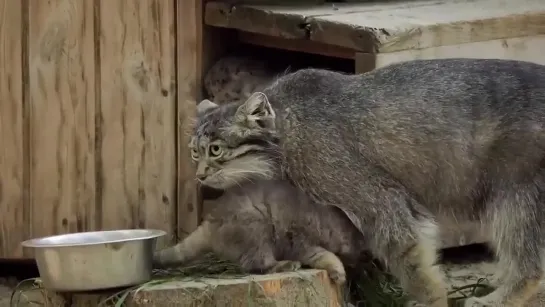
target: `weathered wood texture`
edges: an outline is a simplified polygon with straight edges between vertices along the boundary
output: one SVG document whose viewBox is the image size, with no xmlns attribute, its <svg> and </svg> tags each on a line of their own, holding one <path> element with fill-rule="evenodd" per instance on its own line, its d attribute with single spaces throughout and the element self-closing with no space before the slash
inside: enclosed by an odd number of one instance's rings
<svg viewBox="0 0 545 307">
<path fill-rule="evenodd" d="M 338 288 L 331 283 L 325 271 L 310 270 L 266 275 L 255 275 L 243 278 L 205 279 L 182 281 L 176 281 L 150 286 L 128 296 L 125 306 L 155 306 L 159 307 L 176 306 L 198 307 L 217 306 L 276 306 L 280 307 L 295 306 L 340 307 L 342 300 L 341 293 Z M 113 293 L 104 293 L 100 295 L 81 294 L 68 297 L 46 292 L 45 297 L 45 306 L 58 306 L 81 307 L 96 306 L 110 296 Z"/>
<path fill-rule="evenodd" d="M 231 28 L 254 33 L 283 38 L 304 40 L 353 49 L 360 52 L 374 53 L 433 47 L 515 37 L 537 35 L 545 33 L 545 0 L 523 0 L 519 1 L 501 0 L 425 0 L 423 1 L 379 2 L 370 3 L 323 5 L 300 7 L 233 5 L 223 2 L 211 2 L 206 5 L 205 22 L 212 26 Z"/>
<path fill-rule="evenodd" d="M 374 54 L 368 53 L 356 53 L 356 72 L 360 73 L 369 71 L 376 68 L 385 66 L 393 63 L 418 59 L 430 59 L 460 57 L 473 58 L 491 58 L 502 59 L 523 60 L 545 65 L 545 57 L 542 51 L 545 50 L 545 34 L 532 36 L 492 40 L 487 41 L 462 44 L 399 51 L 395 52 Z"/>
<path fill-rule="evenodd" d="M 0 154 L 0 258 L 17 258 L 32 256 L 29 251 L 22 252 L 20 242 L 28 238 L 79 231 L 131 228 L 159 228 L 174 236 L 178 227 L 177 204 L 197 206 L 192 199 L 195 194 L 193 185 L 177 190 L 176 178 L 189 178 L 189 155 L 185 147 L 186 139 L 178 130 L 180 124 L 187 125 L 192 115 L 192 109 L 199 97 L 197 90 L 201 66 L 192 53 L 201 52 L 196 46 L 201 40 L 201 32 L 194 30 L 200 15 L 198 1 L 152 0 L 132 1 L 80 0 L 0 0 L 0 135 L 2 143 Z M 191 11 L 187 8 L 176 17 L 176 3 L 188 6 L 192 2 L 196 7 Z M 186 25 L 177 27 L 176 22 Z"/>
<path fill-rule="evenodd" d="M 179 227 L 177 235 L 180 239 L 194 231 L 201 221 L 202 215 L 202 199 L 196 184 L 194 175 L 195 171 L 190 159 L 189 140 L 190 132 L 193 122 L 187 119 L 193 117 L 196 111 L 196 105 L 195 100 L 200 101 L 203 96 L 203 88 L 202 83 L 203 75 L 213 64 L 217 59 L 233 48 L 236 41 L 236 33 L 204 25 L 203 20 L 204 7 L 207 0 L 176 1 L 177 9 L 177 41 L 186 43 L 178 43 L 177 48 L 178 89 L 179 96 L 178 103 L 177 130 L 179 134 L 178 141 L 178 175 L 177 183 L 178 191 L 178 204 L 177 219 Z"/>
<path fill-rule="evenodd" d="M 28 69 L 29 89 L 29 127 L 30 183 L 29 194 L 30 220 L 26 222 L 30 228 L 30 236 L 34 237 L 72 231 L 80 231 L 86 228 L 94 229 L 95 197 L 95 156 L 94 152 L 95 130 L 95 74 L 93 36 L 93 1 L 71 1 L 53 0 L 51 1 L 28 1 Z"/>
<path fill-rule="evenodd" d="M 7 257 L 22 257 L 22 251 L 20 241 L 25 238 L 28 230 L 25 224 L 29 206 L 23 206 L 24 188 L 25 158 L 23 128 L 25 121 L 24 110 L 25 106 L 23 92 L 23 65 L 22 60 L 23 42 L 21 38 L 22 32 L 22 19 L 21 0 L 0 0 L 0 143 L 0 253 Z"/>
<path fill-rule="evenodd" d="M 178 174 L 177 184 L 179 192 L 178 199 L 179 205 L 177 215 L 177 219 L 180 226 L 177 235 L 181 238 L 189 234 L 198 226 L 201 208 L 194 178 L 194 166 L 189 160 L 189 138 L 192 122 L 186 119 L 196 114 L 196 104 L 194 98 L 201 99 L 201 83 L 202 77 L 201 73 L 203 48 L 202 43 L 202 33 L 203 29 L 202 18 L 203 1 L 197 0 L 190 1 L 176 1 L 177 8 L 176 12 L 178 16 L 177 33 L 178 41 L 186 43 L 177 45 L 178 75 L 178 92 L 181 97 L 178 101 L 177 128 L 179 134 L 178 153 L 178 160 L 187 162 L 178 164 Z"/>
</svg>

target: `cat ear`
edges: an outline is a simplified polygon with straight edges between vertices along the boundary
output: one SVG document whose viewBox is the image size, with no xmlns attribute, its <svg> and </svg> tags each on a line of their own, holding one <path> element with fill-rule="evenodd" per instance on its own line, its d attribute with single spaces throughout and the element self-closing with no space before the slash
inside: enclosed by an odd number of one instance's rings
<svg viewBox="0 0 545 307">
<path fill-rule="evenodd" d="M 260 92 L 256 92 L 249 97 L 236 111 L 235 117 L 238 122 L 246 125 L 251 128 L 265 128 L 274 129 L 275 125 L 275 119 L 276 115 L 266 95 Z"/>
<path fill-rule="evenodd" d="M 204 112 L 210 109 L 218 107 L 218 104 L 215 103 L 207 99 L 203 99 L 197 106 L 197 113 L 199 114 Z"/>
</svg>

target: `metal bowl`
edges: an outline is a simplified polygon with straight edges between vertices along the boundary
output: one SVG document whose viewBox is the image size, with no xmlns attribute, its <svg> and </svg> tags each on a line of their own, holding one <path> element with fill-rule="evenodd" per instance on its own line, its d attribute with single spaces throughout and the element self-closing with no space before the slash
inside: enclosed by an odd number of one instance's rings
<svg viewBox="0 0 545 307">
<path fill-rule="evenodd" d="M 22 242 L 23 247 L 34 248 L 35 256 L 43 286 L 48 289 L 61 292 L 68 291 L 87 291 L 129 286 L 146 282 L 151 279 L 153 252 L 155 248 L 156 239 L 166 234 L 163 230 L 141 229 L 103 231 L 74 233 L 33 239 Z"/>
</svg>

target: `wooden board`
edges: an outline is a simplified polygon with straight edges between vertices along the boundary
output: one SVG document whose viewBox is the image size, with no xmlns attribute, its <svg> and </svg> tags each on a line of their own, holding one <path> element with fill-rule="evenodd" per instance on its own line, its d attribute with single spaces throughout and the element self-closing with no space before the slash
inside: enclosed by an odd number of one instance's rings
<svg viewBox="0 0 545 307">
<path fill-rule="evenodd" d="M 178 142 L 178 179 L 177 183 L 178 189 L 178 211 L 177 215 L 178 225 L 178 237 L 183 238 L 196 229 L 200 221 L 201 204 L 195 181 L 195 169 L 190 157 L 189 141 L 193 126 L 197 102 L 202 98 L 202 88 L 201 84 L 203 61 L 203 26 L 202 22 L 203 4 L 200 0 L 177 1 L 177 13 L 178 17 L 177 32 L 177 38 L 179 42 L 186 42 L 177 46 L 178 78 L 177 120 Z"/>
<path fill-rule="evenodd" d="M 175 106 L 176 88 L 175 31 L 174 0 L 117 1 L 102 0 L 95 2 L 99 7 L 100 18 L 97 22 L 100 33 L 100 43 L 97 64 L 99 71 L 100 110 L 97 110 L 99 140 L 97 151 L 99 157 L 98 172 L 97 202 L 101 207 L 102 218 L 100 228 L 105 229 L 134 228 L 155 228 L 174 233 L 176 197 L 175 191 L 176 171 L 175 166 L 176 122 Z"/>
<path fill-rule="evenodd" d="M 31 214 L 28 226 L 32 237 L 79 231 L 95 228 L 95 106 L 95 84 L 93 12 L 93 0 L 78 1 L 52 0 L 50 1 L 28 1 L 29 37 L 29 104 L 30 198 Z"/>
<path fill-rule="evenodd" d="M 261 6 L 248 6 L 238 5 L 234 6 L 226 2 L 219 2 L 211 1 L 206 4 L 206 8 L 204 18 L 206 24 L 219 27 L 229 28 L 267 35 L 293 39 L 307 37 L 307 31 L 303 25 L 304 17 L 299 11 L 292 8 L 273 7 Z"/>
<path fill-rule="evenodd" d="M 420 48 L 425 48 L 498 39 L 543 34 L 545 30 L 545 0 L 523 0 L 519 1 L 501 0 L 425 0 L 427 1 L 382 2 L 351 4 L 342 4 L 300 7 L 254 6 L 233 6 L 219 2 L 210 2 L 206 8 L 206 23 L 214 26 L 232 28 L 244 31 L 278 37 L 308 40 L 370 53 L 387 52 Z"/>
<path fill-rule="evenodd" d="M 23 201 L 24 181 L 24 172 L 25 156 L 23 149 L 23 111 L 24 99 L 23 95 L 22 38 L 22 12 L 20 0 L 0 0 L 0 126 L 0 138 L 1 142 L 0 161 L 0 257 L 13 258 L 22 257 L 22 250 L 19 243 L 25 238 L 27 228 L 24 222 L 29 208 L 25 206 Z"/>
<path fill-rule="evenodd" d="M 369 71 L 375 68 L 382 67 L 393 63 L 411 60 L 420 59 L 449 58 L 457 57 L 476 58 L 491 58 L 502 59 L 523 60 L 545 65 L 545 54 L 541 51 L 545 50 L 545 35 L 538 35 L 534 36 L 494 40 L 464 44 L 435 47 L 420 49 L 377 54 L 371 54 L 357 53 L 356 58 L 356 69 L 357 73 Z"/>
<path fill-rule="evenodd" d="M 0 162 L 0 258 L 32 257 L 31 250 L 22 250 L 20 242 L 27 239 L 65 233 L 106 229 L 137 228 L 158 228 L 173 234 L 177 231 L 177 123 L 185 114 L 177 115 L 177 70 L 175 0 L 109 1 L 73 0 L 0 0 L 0 135 L 3 141 Z M 198 80 L 200 72 L 181 68 L 184 80 Z M 179 46 L 195 51 L 196 40 L 183 36 Z M 183 100 L 197 101 L 197 90 L 184 93 Z"/>
<path fill-rule="evenodd" d="M 313 270 L 303 270 L 295 272 L 273 274 L 267 275 L 257 275 L 241 278 L 220 278 L 188 279 L 184 281 L 173 281 L 147 287 L 130 295 L 126 301 L 128 307 L 137 306 L 155 306 L 159 307 L 178 306 L 196 307 L 217 306 L 276 306 L 280 307 L 291 306 L 341 307 L 342 299 L 341 292 L 330 281 L 325 271 Z M 46 292 L 48 306 L 64 306 L 69 301 L 71 307 L 96 306 L 112 293 L 104 293 L 102 295 L 78 294 L 66 296 L 59 296 L 54 293 Z"/>
</svg>

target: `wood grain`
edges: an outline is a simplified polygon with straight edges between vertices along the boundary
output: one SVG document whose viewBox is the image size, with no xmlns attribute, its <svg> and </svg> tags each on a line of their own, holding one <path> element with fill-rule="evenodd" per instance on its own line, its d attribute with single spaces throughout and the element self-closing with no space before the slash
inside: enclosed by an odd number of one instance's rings
<svg viewBox="0 0 545 307">
<path fill-rule="evenodd" d="M 202 93 L 203 43 L 203 4 L 201 0 L 186 0 L 177 2 L 177 37 L 178 43 L 177 48 L 178 86 L 177 109 L 177 117 L 178 145 L 177 149 L 178 173 L 178 210 L 177 214 L 178 226 L 178 237 L 183 238 L 197 228 L 200 222 L 202 206 L 195 182 L 195 169 L 190 157 L 190 150 L 188 145 L 196 111 L 196 103 L 202 98 Z"/>
<path fill-rule="evenodd" d="M 22 257 L 22 250 L 20 243 L 24 238 L 27 227 L 24 220 L 25 211 L 29 209 L 24 207 L 23 198 L 24 181 L 23 176 L 24 169 L 23 146 L 23 95 L 22 46 L 22 12 L 20 0 L 0 0 L 0 138 L 1 142 L 0 157 L 0 258 L 17 258 Z"/>
<path fill-rule="evenodd" d="M 218 27 L 231 28 L 256 33 L 292 39 L 297 38 L 301 39 L 306 37 L 307 33 L 303 21 L 306 18 L 297 11 L 293 13 L 289 9 L 281 11 L 283 13 L 277 13 L 277 9 L 281 10 L 283 8 L 271 7 L 273 8 L 258 6 L 233 5 L 228 3 L 211 1 L 206 4 L 206 10 L 204 16 L 206 24 Z M 188 4 L 194 0 L 186 1 Z"/>
<path fill-rule="evenodd" d="M 376 53 L 425 48 L 499 39 L 543 34 L 545 30 L 545 2 L 538 0 L 509 1 L 505 0 L 443 0 L 439 1 L 431 1 L 426 5 L 413 6 L 410 2 L 404 7 L 399 7 L 394 3 L 386 5 L 383 9 L 347 14 L 337 14 L 313 17 L 310 21 L 310 40 L 351 48 L 359 51 Z"/>
<path fill-rule="evenodd" d="M 29 223 L 32 237 L 95 229 L 95 213 L 94 122 L 94 103 L 95 99 L 94 86 L 93 4 L 92 0 L 73 1 L 65 0 L 51 0 L 49 1 L 29 1 L 29 65 L 30 153 L 30 195 L 31 217 Z"/>
<path fill-rule="evenodd" d="M 101 0 L 99 6 L 100 55 L 98 59 L 100 70 L 99 150 L 96 154 L 100 155 L 98 200 L 102 207 L 102 229 L 137 228 L 152 228 L 161 229 L 173 234 L 175 229 L 176 186 L 175 133 L 175 99 L 176 95 L 175 30 L 174 0 L 109 1 Z"/>
<path fill-rule="evenodd" d="M 417 1 L 377 1 L 366 3 L 341 3 L 312 6 L 298 6 L 232 5 L 222 2 L 209 2 L 206 7 L 205 21 L 209 25 L 288 39 L 299 39 L 347 48 L 360 52 L 375 53 L 434 47 L 490 40 L 543 34 L 545 30 L 545 2 L 541 0 L 522 0 L 518 1 L 500 0 L 421 0 Z M 273 42 L 263 41 L 274 48 L 282 48 L 282 45 L 275 46 Z"/>
<path fill-rule="evenodd" d="M 274 307 L 297 306 L 340 307 L 342 303 L 342 294 L 339 288 L 331 283 L 326 271 L 310 269 L 291 272 L 263 275 L 252 275 L 240 278 L 229 277 L 225 278 L 204 278 L 196 280 L 192 279 L 158 283 L 140 290 L 131 292 L 125 301 L 127 306 L 132 307 L 140 306 L 151 307 L 176 306 L 187 307 L 226 306 L 269 306 Z M 64 306 L 69 302 L 69 306 L 80 307 L 95 306 L 110 296 L 111 292 L 67 295 L 63 296 L 45 290 L 43 297 L 37 301 L 47 306 Z"/>
<path fill-rule="evenodd" d="M 520 60 L 534 62 L 545 66 L 545 59 L 543 51 L 545 48 L 545 35 L 534 35 L 536 36 L 521 37 L 493 40 L 463 44 L 434 47 L 411 50 L 406 50 L 388 53 L 381 53 L 376 55 L 376 63 L 377 67 L 382 67 L 392 63 L 410 60 L 421 59 L 450 58 L 456 57 L 475 58 L 486 58 L 503 59 Z"/>
<path fill-rule="evenodd" d="M 355 51 L 353 49 L 341 47 L 303 39 L 287 39 L 242 31 L 238 31 L 238 38 L 240 42 L 263 47 L 313 54 L 337 58 L 348 59 L 354 59 L 355 55 Z"/>
</svg>

